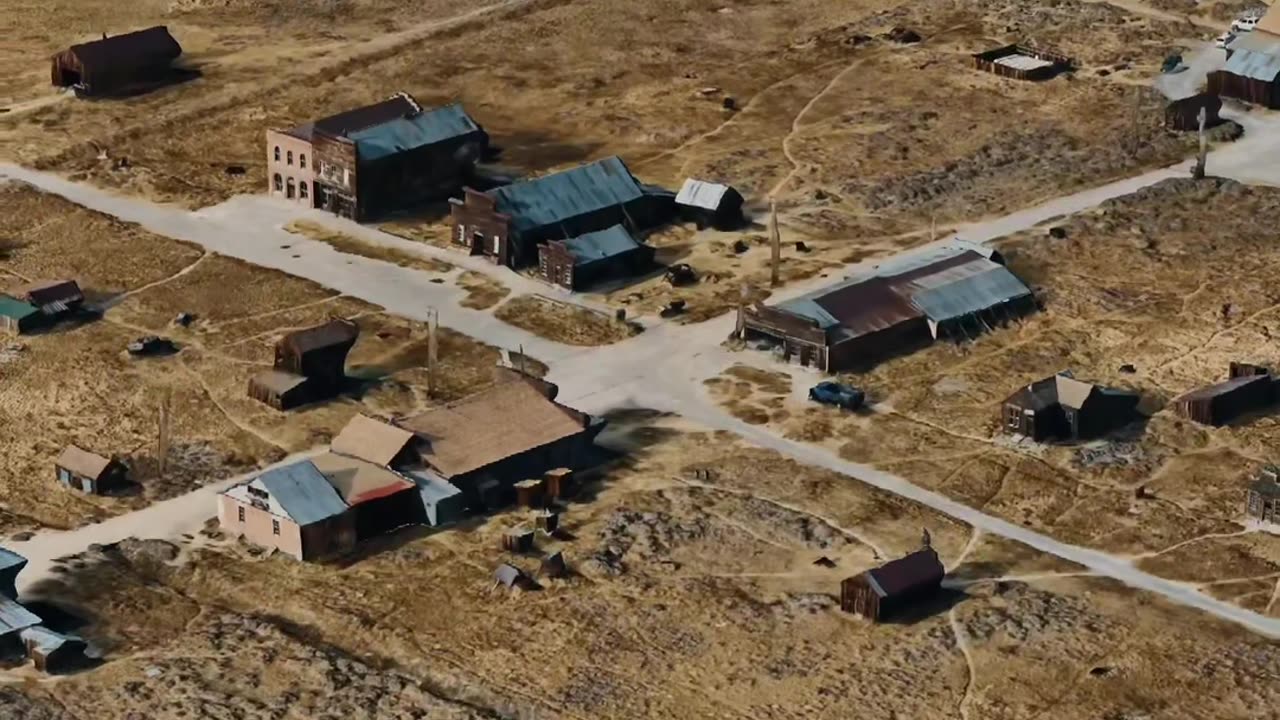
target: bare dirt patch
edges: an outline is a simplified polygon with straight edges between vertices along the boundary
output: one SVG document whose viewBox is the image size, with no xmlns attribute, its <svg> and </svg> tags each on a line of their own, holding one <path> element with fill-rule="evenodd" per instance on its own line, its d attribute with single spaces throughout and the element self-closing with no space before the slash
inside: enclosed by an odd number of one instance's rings
<svg viewBox="0 0 1280 720">
<path fill-rule="evenodd" d="M 493 313 L 497 318 L 513 326 L 527 330 L 549 340 L 572 345 L 585 346 L 595 346 L 611 344 L 633 336 L 639 331 L 635 325 L 615 319 L 602 313 L 541 296 L 528 295 L 515 298 L 504 303 Z"/>
<path fill-rule="evenodd" d="M 340 252 L 383 261 L 403 267 L 435 273 L 445 273 L 451 271 L 455 266 L 443 261 L 424 257 L 392 247 L 379 245 L 342 232 L 336 231 L 314 222 L 303 220 L 297 220 L 288 224 L 285 229 L 289 231 L 327 244 Z"/>
<path fill-rule="evenodd" d="M 471 271 L 465 271 L 457 278 L 457 285 L 466 290 L 468 296 L 459 303 L 464 307 L 480 310 L 487 309 L 499 303 L 510 294 L 510 289 L 496 280 L 487 275 Z"/>
</svg>

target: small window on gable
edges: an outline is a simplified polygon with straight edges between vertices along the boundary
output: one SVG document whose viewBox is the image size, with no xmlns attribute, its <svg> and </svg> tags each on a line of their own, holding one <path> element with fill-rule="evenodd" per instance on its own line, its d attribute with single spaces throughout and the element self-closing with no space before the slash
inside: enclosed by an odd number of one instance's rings
<svg viewBox="0 0 1280 720">
<path fill-rule="evenodd" d="M 272 525 L 273 535 L 280 535 L 280 525 L 278 520 L 272 519 Z"/>
<path fill-rule="evenodd" d="M 246 517 L 245 508 L 241 505 L 238 509 L 238 520 L 240 523 L 244 523 Z"/>
</svg>

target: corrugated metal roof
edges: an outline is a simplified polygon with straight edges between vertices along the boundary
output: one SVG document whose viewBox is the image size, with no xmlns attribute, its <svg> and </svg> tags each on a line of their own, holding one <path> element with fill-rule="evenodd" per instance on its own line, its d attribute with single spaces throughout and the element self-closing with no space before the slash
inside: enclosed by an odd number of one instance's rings
<svg viewBox="0 0 1280 720">
<path fill-rule="evenodd" d="M 15 632 L 40 624 L 43 620 L 16 601 L 0 595 L 0 636 L 6 635 Z"/>
<path fill-rule="evenodd" d="M 15 294 L 23 298 L 35 306 L 59 305 L 64 309 L 70 304 L 84 301 L 84 296 L 77 282 L 73 280 L 50 280 L 28 284 Z"/>
<path fill-rule="evenodd" d="M 78 643 L 84 642 L 81 638 L 71 635 L 65 635 L 51 630 L 43 626 L 38 625 L 23 629 L 19 636 L 23 642 L 29 644 L 34 648 L 45 654 L 52 653 L 69 642 Z"/>
<path fill-rule="evenodd" d="M 1280 55 L 1280 36 L 1256 29 L 1254 31 L 1237 34 L 1228 45 L 1228 49 L 1233 52 L 1242 49 L 1274 55 Z"/>
<path fill-rule="evenodd" d="M 680 204 L 710 210 L 717 210 L 725 195 L 730 189 L 727 185 L 691 179 L 686 179 L 676 195 L 676 202 Z"/>
<path fill-rule="evenodd" d="M 408 116 L 400 117 L 350 133 L 348 137 L 356 144 L 359 161 L 372 161 L 394 154 L 432 145 L 479 131 L 480 127 L 465 111 L 459 103 L 446 106 Z"/>
<path fill-rule="evenodd" d="M 409 471 L 405 471 L 405 475 L 416 484 L 419 492 L 424 501 L 433 504 L 460 495 L 461 490 L 428 469 L 417 469 Z"/>
<path fill-rule="evenodd" d="M 16 320 L 20 320 L 35 314 L 39 312 L 37 308 L 25 302 L 6 296 L 0 296 L 0 316 L 10 317 Z"/>
<path fill-rule="evenodd" d="M 310 141 L 315 130 L 345 138 L 350 133 L 414 113 L 419 109 L 416 101 L 406 93 L 399 93 L 386 100 L 338 113 L 291 129 L 288 134 Z"/>
<path fill-rule="evenodd" d="M 300 525 L 306 525 L 339 515 L 347 510 L 347 506 L 331 483 L 311 461 L 303 461 L 270 470 L 256 479 L 278 504 L 287 516 Z"/>
<path fill-rule="evenodd" d="M 160 60 L 177 58 L 182 52 L 181 47 L 168 31 L 166 26 L 156 26 L 71 46 L 70 51 L 85 65 L 97 64 L 131 66 Z"/>
<path fill-rule="evenodd" d="M 412 488 L 414 484 L 407 479 L 384 467 L 357 458 L 331 453 L 326 453 L 312 458 L 311 462 L 327 479 L 348 506 L 354 506 L 391 495 Z"/>
<path fill-rule="evenodd" d="M 879 596 L 888 597 L 903 594 L 924 586 L 939 583 L 946 573 L 935 551 L 930 548 L 923 548 L 906 556 L 889 562 L 877 568 L 867 571 L 867 576 Z"/>
<path fill-rule="evenodd" d="M 0 571 L 8 570 L 16 567 L 20 570 L 28 561 L 24 556 L 4 548 L 0 548 Z"/>
<path fill-rule="evenodd" d="M 1274 380 L 1268 375 L 1236 377 L 1223 382 L 1197 389 L 1175 398 L 1174 403 L 1181 403 L 1209 399 L 1239 391 L 1252 386 L 1263 388 L 1270 385 Z"/>
<path fill-rule="evenodd" d="M 294 349 L 299 353 L 305 353 L 322 348 L 354 343 L 359 336 L 359 327 L 353 322 L 341 319 L 333 319 L 321 325 L 291 333 L 284 337 L 283 342 Z"/>
<path fill-rule="evenodd" d="M 1280 55 L 1260 52 L 1244 49 L 1235 49 L 1225 65 L 1226 72 L 1239 76 L 1271 83 L 1280 75 Z"/>
<path fill-rule="evenodd" d="M 556 224 L 570 219 L 634 201 L 645 195 L 642 187 L 620 158 L 613 156 L 583 166 L 491 190 L 488 194 L 495 199 L 497 211 L 510 215 L 513 228 L 519 232 Z"/>
<path fill-rule="evenodd" d="M 911 297 L 913 304 L 922 310 L 931 321 L 937 323 L 978 313 L 1017 299 L 1030 297 L 1031 290 L 1003 266 L 995 265 L 986 271 L 915 293 Z"/>
<path fill-rule="evenodd" d="M 636 249 L 640 245 L 622 225 L 615 225 L 604 230 L 584 234 L 566 241 L 565 246 L 575 258 L 575 264 L 583 264 L 623 254 Z"/>
</svg>

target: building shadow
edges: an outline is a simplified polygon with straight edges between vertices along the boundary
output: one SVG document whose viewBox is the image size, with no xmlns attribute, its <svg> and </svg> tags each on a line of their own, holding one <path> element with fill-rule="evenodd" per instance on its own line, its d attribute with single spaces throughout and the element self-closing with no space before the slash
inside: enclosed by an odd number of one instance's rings
<svg viewBox="0 0 1280 720">
<path fill-rule="evenodd" d="M 935 593 L 911 604 L 881 619 L 882 624 L 893 625 L 913 625 L 947 613 L 969 597 L 967 593 L 960 589 L 949 587 L 942 587 Z"/>
<path fill-rule="evenodd" d="M 132 83 L 109 91 L 86 94 L 75 92 L 78 99 L 93 101 L 120 101 L 134 98 L 187 84 L 203 77 L 203 71 L 199 65 L 178 65 L 169 69 L 167 73 L 152 80 Z"/>
</svg>

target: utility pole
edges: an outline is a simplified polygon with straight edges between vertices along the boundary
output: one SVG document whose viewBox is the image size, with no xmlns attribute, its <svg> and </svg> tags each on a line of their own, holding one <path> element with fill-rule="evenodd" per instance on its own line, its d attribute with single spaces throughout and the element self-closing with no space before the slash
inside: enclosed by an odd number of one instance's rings
<svg viewBox="0 0 1280 720">
<path fill-rule="evenodd" d="M 776 202 L 770 197 L 770 219 L 771 241 L 771 269 L 770 288 L 776 288 L 780 282 L 780 233 L 778 225 L 776 210 Z"/>
<path fill-rule="evenodd" d="M 1130 151 L 1132 156 L 1136 156 L 1140 147 L 1141 143 L 1139 136 L 1139 122 L 1142 87 L 1134 87 L 1134 100 L 1132 116 L 1131 146 Z"/>
<path fill-rule="evenodd" d="M 158 429 L 156 454 L 157 458 L 157 477 L 164 477 L 167 469 L 167 459 L 169 454 L 170 442 L 171 407 L 172 395 L 170 390 L 165 390 L 160 400 L 158 410 Z"/>
<path fill-rule="evenodd" d="M 1196 163 L 1193 169 L 1193 178 L 1199 180 L 1205 177 L 1207 154 L 1207 140 L 1205 130 L 1207 118 L 1206 109 L 1201 107 L 1198 114 L 1198 122 L 1199 150 Z"/>
<path fill-rule="evenodd" d="M 741 340 L 745 340 L 745 309 L 749 296 L 749 289 L 747 283 L 743 282 L 740 287 L 740 301 L 738 307 L 737 320 L 735 332 L 736 337 Z"/>
<path fill-rule="evenodd" d="M 438 353 L 437 335 L 438 311 L 432 307 L 428 312 L 428 397 L 434 398 L 437 388 L 437 375 Z"/>
</svg>

